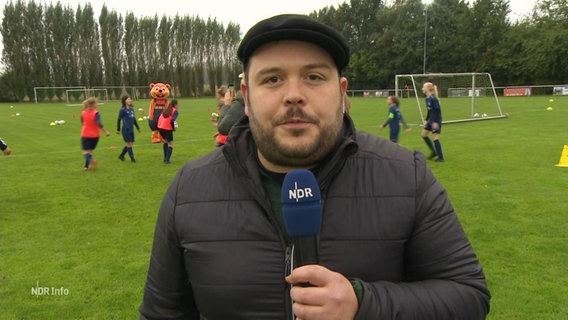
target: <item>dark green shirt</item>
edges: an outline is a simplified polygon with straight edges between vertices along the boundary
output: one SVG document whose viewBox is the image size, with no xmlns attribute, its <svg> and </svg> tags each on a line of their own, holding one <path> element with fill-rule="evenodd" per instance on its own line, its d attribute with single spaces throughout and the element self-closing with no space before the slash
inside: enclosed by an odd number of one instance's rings
<svg viewBox="0 0 568 320">
<path fill-rule="evenodd" d="M 280 229 L 286 240 L 288 246 L 291 242 L 286 230 L 282 209 L 281 190 L 285 175 L 280 173 L 271 172 L 267 170 L 261 165 L 259 160 L 257 159 L 260 169 L 260 174 L 263 186 L 271 204 L 273 214 L 278 222 Z M 359 304 L 361 303 L 363 291 L 361 282 L 357 279 L 349 279 L 353 287 Z"/>
</svg>

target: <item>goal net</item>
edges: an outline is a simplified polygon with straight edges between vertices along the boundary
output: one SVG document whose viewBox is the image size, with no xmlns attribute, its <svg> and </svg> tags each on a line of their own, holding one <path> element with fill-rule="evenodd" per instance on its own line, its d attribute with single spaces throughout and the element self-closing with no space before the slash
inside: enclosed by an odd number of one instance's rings
<svg viewBox="0 0 568 320">
<path fill-rule="evenodd" d="M 66 100 L 66 90 L 73 89 L 79 89 L 84 90 L 87 88 L 84 86 L 74 86 L 66 87 L 60 86 L 62 87 L 34 87 L 34 97 L 35 103 L 47 101 L 50 102 L 57 101 L 61 102 Z"/>
<path fill-rule="evenodd" d="M 66 100 L 66 106 L 76 106 L 81 105 L 83 101 L 90 97 L 95 97 L 99 105 L 104 105 L 102 104 L 108 103 L 108 93 L 107 89 L 93 89 L 86 88 L 82 89 L 69 89 L 65 90 Z"/>
<path fill-rule="evenodd" d="M 408 123 L 422 124 L 427 114 L 425 102 L 425 96 L 422 92 L 422 87 L 425 82 L 430 82 L 437 86 L 438 94 L 443 115 L 443 123 L 449 123 L 506 118 L 502 112 L 490 73 L 433 73 L 431 74 L 403 74 L 395 76 L 395 94 L 401 98 L 401 111 Z"/>
</svg>

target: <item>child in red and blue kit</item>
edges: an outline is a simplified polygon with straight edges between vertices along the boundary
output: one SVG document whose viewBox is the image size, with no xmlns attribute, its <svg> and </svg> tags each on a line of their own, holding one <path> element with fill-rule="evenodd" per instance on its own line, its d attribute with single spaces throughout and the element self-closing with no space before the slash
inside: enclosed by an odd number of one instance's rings
<svg viewBox="0 0 568 320">
<path fill-rule="evenodd" d="M 97 102 L 96 98 L 92 97 L 84 101 L 83 102 L 83 110 L 81 114 L 81 122 L 82 126 L 81 135 L 81 139 L 83 154 L 85 159 L 85 163 L 83 169 L 86 171 L 95 169 L 97 163 L 95 159 L 93 159 L 92 153 L 96 147 L 100 136 L 100 131 L 103 130 L 108 137 L 111 133 L 103 127 L 103 123 L 102 125 L 100 114 L 97 109 Z"/>
<path fill-rule="evenodd" d="M 178 115 L 177 107 L 178 103 L 177 99 L 173 99 L 169 104 L 167 108 L 163 111 L 158 120 L 157 126 L 160 134 L 162 138 L 165 142 L 163 144 L 164 157 L 163 162 L 169 165 L 171 156 L 173 152 L 173 133 L 177 128 L 177 124 L 176 120 Z"/>
</svg>

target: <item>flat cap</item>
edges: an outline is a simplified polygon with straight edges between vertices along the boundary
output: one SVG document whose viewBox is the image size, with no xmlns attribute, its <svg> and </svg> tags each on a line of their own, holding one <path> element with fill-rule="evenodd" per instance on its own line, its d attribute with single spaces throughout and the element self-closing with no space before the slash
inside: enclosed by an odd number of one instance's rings
<svg viewBox="0 0 568 320">
<path fill-rule="evenodd" d="M 246 34 L 240 44 L 237 53 L 239 59 L 246 68 L 250 58 L 259 47 L 270 42 L 282 40 L 295 40 L 308 42 L 321 47 L 328 52 L 333 59 L 337 67 L 340 72 L 348 65 L 350 53 L 346 40 L 343 35 L 334 29 L 316 20 L 304 15 L 292 14 L 284 14 L 271 17 L 261 21 L 254 25 Z"/>
</svg>

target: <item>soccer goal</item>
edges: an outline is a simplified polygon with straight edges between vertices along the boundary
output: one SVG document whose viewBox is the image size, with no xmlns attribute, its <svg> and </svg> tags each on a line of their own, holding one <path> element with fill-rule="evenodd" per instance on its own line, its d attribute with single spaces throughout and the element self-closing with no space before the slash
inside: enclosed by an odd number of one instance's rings
<svg viewBox="0 0 568 320">
<path fill-rule="evenodd" d="M 84 100 L 90 97 L 95 97 L 97 100 L 99 105 L 104 105 L 102 104 L 108 103 L 108 93 L 107 89 L 93 89 L 86 88 L 82 89 L 69 89 L 65 91 L 66 99 L 66 106 L 76 106 L 81 105 Z"/>
<path fill-rule="evenodd" d="M 508 116 L 502 112 L 490 73 L 432 73 L 430 74 L 403 74 L 395 76 L 395 91 L 397 96 L 401 98 L 401 107 L 407 122 L 422 124 L 426 115 L 425 97 L 422 91 L 422 87 L 425 82 L 430 82 L 437 86 L 438 94 L 443 114 L 443 123 L 451 123 L 504 118 Z"/>
<path fill-rule="evenodd" d="M 57 101 L 61 102 L 66 99 L 66 95 L 65 91 L 72 89 L 84 90 L 87 88 L 84 86 L 73 86 L 69 87 L 34 87 L 34 99 L 36 104 L 43 101 Z"/>
</svg>

